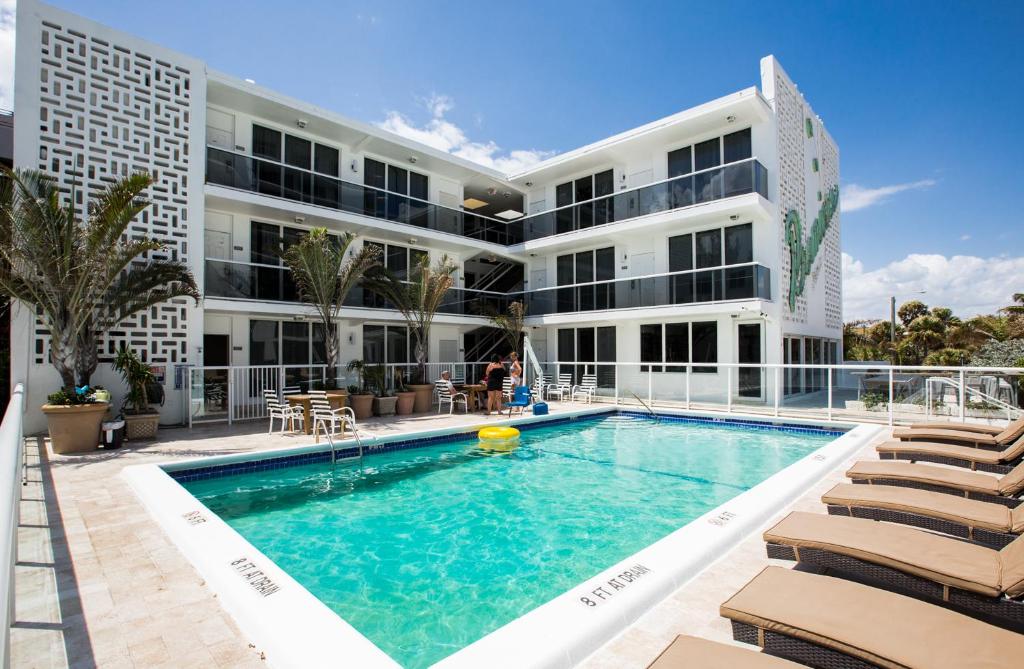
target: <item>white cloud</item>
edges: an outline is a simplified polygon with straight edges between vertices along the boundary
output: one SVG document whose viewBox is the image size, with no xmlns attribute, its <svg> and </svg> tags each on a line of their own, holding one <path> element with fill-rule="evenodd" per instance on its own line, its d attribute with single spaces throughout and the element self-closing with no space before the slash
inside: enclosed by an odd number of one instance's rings
<svg viewBox="0 0 1024 669">
<path fill-rule="evenodd" d="M 967 241 L 971 239 L 971 235 L 969 234 L 964 234 L 960 236 L 960 240 L 963 241 Z"/>
<path fill-rule="evenodd" d="M 882 203 L 891 196 L 904 191 L 924 189 L 936 185 L 936 180 L 926 179 L 910 183 L 898 184 L 873 188 L 866 188 L 856 184 L 850 184 L 843 187 L 840 200 L 842 213 L 848 213 Z"/>
<path fill-rule="evenodd" d="M 15 11 L 16 5 L 15 0 L 0 0 L 0 108 L 13 109 L 13 97 L 15 37 Z"/>
<path fill-rule="evenodd" d="M 493 141 L 482 142 L 471 141 L 464 130 L 446 118 L 446 114 L 454 108 L 454 101 L 446 95 L 435 94 L 418 102 L 430 113 L 431 118 L 424 125 L 418 125 L 406 116 L 397 111 L 389 111 L 384 120 L 375 124 L 380 128 L 487 167 L 509 174 L 523 170 L 554 154 L 554 152 L 531 149 L 518 149 L 505 152 Z"/>
<path fill-rule="evenodd" d="M 850 321 L 865 318 L 888 318 L 889 296 L 896 295 L 897 304 L 917 298 L 931 306 L 947 306 L 962 319 L 994 311 L 1011 303 L 1011 294 L 1024 286 L 1024 257 L 1009 257 L 945 256 L 937 254 L 913 254 L 877 269 L 867 271 L 860 261 L 843 252 L 844 321 Z M 926 291 L 924 295 L 914 294 L 922 290 Z"/>
</svg>

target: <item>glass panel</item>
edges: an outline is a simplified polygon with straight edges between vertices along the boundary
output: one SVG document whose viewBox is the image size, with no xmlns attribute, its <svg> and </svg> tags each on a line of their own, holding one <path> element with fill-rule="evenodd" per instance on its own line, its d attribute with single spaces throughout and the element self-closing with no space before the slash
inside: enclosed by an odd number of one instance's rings
<svg viewBox="0 0 1024 669">
<path fill-rule="evenodd" d="M 722 265 L 721 234 L 720 228 L 696 233 L 695 237 L 696 255 L 696 268 L 714 267 Z"/>
<path fill-rule="evenodd" d="M 725 228 L 725 260 L 724 264 L 735 264 L 753 262 L 752 243 L 752 224 L 743 224 L 745 225 L 732 226 Z"/>
<path fill-rule="evenodd" d="M 613 247 L 595 250 L 595 281 L 608 281 L 615 279 L 615 251 Z M 608 309 L 615 308 L 615 287 L 613 282 L 594 285 L 595 309 Z"/>
<path fill-rule="evenodd" d="M 616 362 L 616 328 L 611 326 L 596 327 L 596 361 L 601 362 Z M 598 386 L 602 388 L 614 388 L 616 384 L 616 370 L 614 365 L 597 365 L 597 376 Z"/>
<path fill-rule="evenodd" d="M 738 344 L 737 359 L 738 363 L 761 364 L 761 324 L 739 324 L 737 335 Z M 762 369 L 758 367 L 739 367 L 738 372 L 738 393 L 740 397 L 758 398 L 762 397 Z"/>
<path fill-rule="evenodd" d="M 573 204 L 573 184 L 570 182 L 556 186 L 556 207 L 566 207 L 563 209 L 558 209 L 555 213 L 556 219 L 555 234 L 574 230 L 574 224 L 573 220 L 574 208 L 567 206 Z"/>
<path fill-rule="evenodd" d="M 408 328 L 397 326 L 388 326 L 386 330 L 387 354 L 387 364 L 403 364 L 409 362 L 409 333 Z"/>
<path fill-rule="evenodd" d="M 575 361 L 575 331 L 571 328 L 563 328 L 558 330 L 557 351 L 558 357 L 558 361 L 563 362 L 570 362 Z"/>
<path fill-rule="evenodd" d="M 692 326 L 692 338 L 693 342 L 692 355 L 692 363 L 717 363 L 717 322 L 694 322 Z M 718 371 L 716 367 L 696 367 L 692 368 L 694 373 L 714 373 Z"/>
<path fill-rule="evenodd" d="M 556 275 L 557 285 L 568 285 L 574 283 L 574 257 L 571 253 L 566 255 L 558 256 L 556 260 Z"/>
<path fill-rule="evenodd" d="M 724 163 L 730 163 L 750 158 L 752 157 L 751 134 L 751 129 L 749 128 L 723 136 L 724 156 Z"/>
<path fill-rule="evenodd" d="M 596 200 L 593 205 L 594 211 L 594 220 L 596 225 L 602 225 L 614 221 L 614 209 L 612 200 L 609 198 Z M 614 191 L 614 179 L 612 170 L 608 170 L 594 175 L 594 197 L 601 197 L 611 195 Z"/>
<path fill-rule="evenodd" d="M 693 259 L 692 236 L 688 234 L 669 238 L 669 272 L 683 271 L 693 269 Z"/>
<path fill-rule="evenodd" d="M 279 360 L 278 353 L 278 321 L 249 320 L 250 334 L 249 349 L 250 365 L 277 365 Z"/>
<path fill-rule="evenodd" d="M 408 276 L 408 248 L 389 244 L 386 251 L 386 265 L 387 269 L 394 273 L 401 279 L 406 279 Z"/>
<path fill-rule="evenodd" d="M 665 362 L 684 363 L 689 362 L 689 323 L 672 323 L 665 325 Z M 672 367 L 666 366 L 666 372 L 685 372 L 687 368 L 678 366 Z"/>
<path fill-rule="evenodd" d="M 668 153 L 668 177 L 672 178 L 692 173 L 692 147 L 687 146 Z"/>
<path fill-rule="evenodd" d="M 308 140 L 289 135 L 285 135 L 285 147 L 284 162 L 289 165 L 307 170 L 311 168 L 312 143 Z"/>
<path fill-rule="evenodd" d="M 254 124 L 252 127 L 252 152 L 254 156 L 265 158 L 276 161 L 281 161 L 281 132 Z"/>
<path fill-rule="evenodd" d="M 575 254 L 575 279 L 576 283 L 591 282 L 594 280 L 594 255 L 593 251 L 586 251 Z M 576 288 L 578 302 L 577 309 L 582 311 L 595 309 L 594 298 L 594 285 L 584 285 Z"/>
<path fill-rule="evenodd" d="M 429 195 L 428 184 L 428 177 L 424 175 L 413 172 L 409 172 L 409 195 L 422 200 L 427 200 Z"/>
<path fill-rule="evenodd" d="M 594 198 L 593 178 L 590 176 L 575 180 L 575 202 L 583 202 Z M 581 204 L 577 208 L 577 228 L 583 228 L 592 227 L 594 224 L 594 211 L 592 203 Z"/>
<path fill-rule="evenodd" d="M 319 144 L 315 144 L 314 171 L 334 177 L 338 177 L 339 171 L 340 153 L 338 149 Z"/>
<path fill-rule="evenodd" d="M 694 167 L 695 171 L 699 171 L 718 166 L 721 162 L 720 157 L 720 141 L 718 137 L 699 143 L 694 146 Z"/>
<path fill-rule="evenodd" d="M 640 340 L 640 362 L 662 362 L 662 324 L 652 324 L 650 325 L 641 325 Z M 650 367 L 646 365 L 642 365 L 639 369 L 643 372 L 651 371 L 660 372 L 662 367 Z"/>
<path fill-rule="evenodd" d="M 364 363 L 377 364 L 381 364 L 385 362 L 385 326 L 379 325 L 367 325 L 363 324 L 363 359 Z"/>
<path fill-rule="evenodd" d="M 304 322 L 285 321 L 281 323 L 282 329 L 282 365 L 309 365 L 310 357 L 309 324 Z"/>
<path fill-rule="evenodd" d="M 322 364 L 326 364 L 327 359 L 326 350 L 326 342 L 325 329 L 322 323 L 314 323 L 312 326 L 313 341 L 312 342 L 312 363 L 317 365 Z"/>
</svg>

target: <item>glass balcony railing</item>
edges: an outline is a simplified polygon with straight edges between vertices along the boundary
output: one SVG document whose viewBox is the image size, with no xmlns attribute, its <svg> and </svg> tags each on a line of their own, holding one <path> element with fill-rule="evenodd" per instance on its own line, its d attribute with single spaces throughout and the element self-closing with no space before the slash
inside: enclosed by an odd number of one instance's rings
<svg viewBox="0 0 1024 669">
<path fill-rule="evenodd" d="M 511 245 L 555 235 L 755 192 L 767 198 L 767 172 L 763 165 L 753 158 L 525 217 L 508 223 L 399 194 L 318 174 L 305 170 L 212 147 L 207 147 L 207 182 L 214 184 L 334 209 L 502 245 Z"/>
<path fill-rule="evenodd" d="M 286 302 L 300 302 L 298 292 L 288 269 L 284 267 L 221 260 L 207 259 L 205 263 L 205 295 L 209 297 Z M 460 289 L 451 289 L 446 294 L 439 309 L 440 313 L 460 315 L 487 316 L 504 313 L 512 302 L 523 298 L 521 293 L 501 293 Z M 383 296 L 357 285 L 348 295 L 344 305 L 350 307 L 394 310 L 394 306 Z"/>
<path fill-rule="evenodd" d="M 207 151 L 207 182 L 210 183 L 334 209 L 503 245 L 517 244 L 523 240 L 516 236 L 521 230 L 512 228 L 505 222 L 434 204 L 415 198 L 337 179 L 281 164 L 209 147 Z"/>
<path fill-rule="evenodd" d="M 528 316 L 643 307 L 695 304 L 748 299 L 771 300 L 770 270 L 760 264 L 745 264 L 643 277 L 614 280 L 522 292 L 502 293 L 452 288 L 444 297 L 439 313 L 486 317 L 505 312 L 513 301 L 525 301 Z M 205 263 L 205 296 L 212 297 L 269 301 L 299 302 L 298 294 L 288 268 L 221 260 L 207 259 Z M 349 294 L 344 304 L 349 307 L 393 310 L 394 306 L 384 297 L 358 285 Z"/>
<path fill-rule="evenodd" d="M 529 291 L 525 293 L 528 316 L 630 308 L 693 304 L 748 299 L 771 300 L 770 269 L 759 264 L 746 264 L 701 270 L 695 270 L 645 277 L 614 280 Z"/>
<path fill-rule="evenodd" d="M 520 229 L 511 236 L 531 240 L 576 231 L 655 213 L 663 212 L 754 192 L 767 199 L 767 171 L 761 163 L 752 158 L 657 183 L 522 218 L 511 223 L 510 227 Z"/>
</svg>

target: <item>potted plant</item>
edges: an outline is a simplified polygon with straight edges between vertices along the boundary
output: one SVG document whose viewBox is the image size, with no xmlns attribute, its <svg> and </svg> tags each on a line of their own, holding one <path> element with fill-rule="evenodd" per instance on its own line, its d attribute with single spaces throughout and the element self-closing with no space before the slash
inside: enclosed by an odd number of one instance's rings
<svg viewBox="0 0 1024 669">
<path fill-rule="evenodd" d="M 290 270 L 298 290 L 299 298 L 314 308 L 325 332 L 326 374 L 325 390 L 331 390 L 337 387 L 337 363 L 339 351 L 339 343 L 337 333 L 337 321 L 342 305 L 352 288 L 356 285 L 367 270 L 380 262 L 380 251 L 377 247 L 366 245 L 356 251 L 346 261 L 345 256 L 355 237 L 352 233 L 329 234 L 326 228 L 313 228 L 281 256 Z"/>
<path fill-rule="evenodd" d="M 38 315 L 49 338 L 50 360 L 60 375 L 62 388 L 42 410 L 48 418 L 52 447 L 57 454 L 98 447 L 99 429 L 108 404 L 81 400 L 92 395 L 82 393 L 98 365 L 101 339 L 124 319 L 173 298 L 187 296 L 199 301 L 199 291 L 185 263 L 162 258 L 163 243 L 128 231 L 129 226 L 150 204 L 142 194 L 152 184 L 152 176 L 140 172 L 111 183 L 92 199 L 87 213 L 76 208 L 74 193 L 65 197 L 54 178 L 37 170 L 12 170 L 3 166 L 0 181 L 0 291 Z"/>
<path fill-rule="evenodd" d="M 347 367 L 348 371 L 354 371 L 357 373 L 359 380 L 358 386 L 353 386 L 349 388 L 349 395 L 348 400 L 356 418 L 360 420 L 368 418 L 373 415 L 373 393 L 366 390 L 364 375 L 366 367 L 363 361 L 357 359 L 349 362 Z"/>
<path fill-rule="evenodd" d="M 115 356 L 114 369 L 120 373 L 128 388 L 128 393 L 122 405 L 122 411 L 126 425 L 125 437 L 129 440 L 156 438 L 159 422 L 159 412 L 151 408 L 150 403 L 149 387 L 155 382 L 155 377 L 149 366 L 141 360 L 133 350 L 123 346 Z"/>
<path fill-rule="evenodd" d="M 414 350 L 417 366 L 417 372 L 413 382 L 406 387 L 415 392 L 414 411 L 420 413 L 428 411 L 431 405 L 433 387 L 426 375 L 426 368 L 430 327 L 437 312 L 441 306 L 448 290 L 453 286 L 456 267 L 445 254 L 434 267 L 430 266 L 429 257 L 425 256 L 411 268 L 408 279 L 396 274 L 384 267 L 379 267 L 367 275 L 367 286 L 389 300 L 405 319 L 414 337 Z"/>
<path fill-rule="evenodd" d="M 396 409 L 397 397 L 388 391 L 386 381 L 386 368 L 382 365 L 376 365 L 367 368 L 364 372 L 368 384 L 374 393 L 373 406 L 373 414 L 379 416 L 390 416 L 395 414 Z"/>
<path fill-rule="evenodd" d="M 396 407 L 396 413 L 399 415 L 409 415 L 414 411 L 416 393 L 408 388 L 405 383 L 405 374 L 397 369 L 394 376 L 397 400 Z"/>
</svg>

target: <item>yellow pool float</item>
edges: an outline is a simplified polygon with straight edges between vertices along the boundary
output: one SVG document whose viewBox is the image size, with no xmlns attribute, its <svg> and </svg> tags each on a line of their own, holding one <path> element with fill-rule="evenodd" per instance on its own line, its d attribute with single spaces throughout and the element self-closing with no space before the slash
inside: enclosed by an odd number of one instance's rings
<svg viewBox="0 0 1024 669">
<path fill-rule="evenodd" d="M 482 440 L 498 440 L 505 441 L 518 438 L 521 432 L 515 428 L 504 426 L 492 426 L 480 429 L 478 433 L 478 438 Z"/>
</svg>

